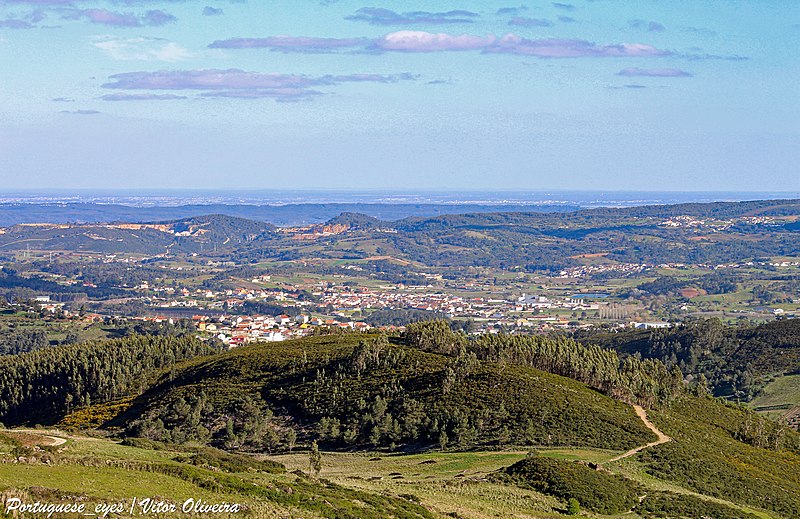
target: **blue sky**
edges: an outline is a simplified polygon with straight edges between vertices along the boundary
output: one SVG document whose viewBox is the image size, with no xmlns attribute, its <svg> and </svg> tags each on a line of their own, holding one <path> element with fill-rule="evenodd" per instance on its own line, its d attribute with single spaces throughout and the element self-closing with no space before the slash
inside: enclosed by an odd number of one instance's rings
<svg viewBox="0 0 800 519">
<path fill-rule="evenodd" d="M 800 187 L 800 1 L 671 1 L 580 0 L 559 2 L 420 1 L 114 0 L 0 0 L 0 180 L 5 189 L 75 188 L 328 189 L 527 189 L 797 191 Z"/>
</svg>

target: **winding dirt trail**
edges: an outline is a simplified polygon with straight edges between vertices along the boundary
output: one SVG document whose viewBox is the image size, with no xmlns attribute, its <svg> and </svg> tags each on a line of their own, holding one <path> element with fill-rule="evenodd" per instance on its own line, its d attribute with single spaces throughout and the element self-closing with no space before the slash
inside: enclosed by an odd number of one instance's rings
<svg viewBox="0 0 800 519">
<path fill-rule="evenodd" d="M 44 433 L 48 432 L 34 429 L 10 429 L 4 432 L 10 433 L 13 436 L 14 433 L 19 433 L 26 434 L 39 437 L 45 439 L 50 440 L 49 446 L 59 446 L 65 444 L 68 440 L 62 437 L 52 436 Z"/>
<path fill-rule="evenodd" d="M 640 418 L 647 428 L 657 435 L 658 440 L 642 446 L 637 447 L 626 452 L 609 460 L 606 463 L 614 462 L 634 455 L 646 449 L 662 444 L 666 443 L 672 440 L 671 438 L 659 430 L 648 418 L 645 411 L 641 406 L 633 405 L 633 407 L 638 417 Z"/>
<path fill-rule="evenodd" d="M 68 441 L 64 438 L 61 438 L 53 436 L 44 436 L 52 441 L 51 446 L 59 446 L 64 444 Z"/>
</svg>

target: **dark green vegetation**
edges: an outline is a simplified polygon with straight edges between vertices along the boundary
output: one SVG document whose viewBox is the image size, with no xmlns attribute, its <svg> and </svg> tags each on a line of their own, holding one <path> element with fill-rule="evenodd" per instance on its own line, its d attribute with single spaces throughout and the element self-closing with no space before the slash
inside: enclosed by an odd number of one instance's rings
<svg viewBox="0 0 800 519">
<path fill-rule="evenodd" d="M 568 338 L 560 337 L 496 335 L 492 334 L 484 335 L 470 342 L 465 335 L 453 332 L 444 321 L 413 323 L 407 326 L 406 337 L 409 343 L 421 349 L 458 357 L 454 365 L 457 371 L 478 360 L 526 366 L 571 378 L 621 400 L 647 406 L 668 404 L 684 391 L 683 376 L 675 366 L 670 372 L 661 361 L 651 359 L 642 361 L 629 356 L 622 360 L 615 351 L 595 346 L 585 346 Z"/>
<path fill-rule="evenodd" d="M 797 251 L 800 238 L 791 228 L 740 224 L 728 229 L 725 240 L 707 239 L 694 240 L 698 235 L 697 229 L 666 227 L 659 225 L 664 219 L 680 215 L 694 216 L 705 219 L 794 214 L 800 212 L 800 204 L 796 201 L 751 202 L 639 207 L 622 209 L 596 209 L 560 214 L 535 214 L 513 213 L 460 215 L 426 219 L 412 218 L 393 224 L 400 232 L 394 239 L 394 246 L 411 258 L 428 265 L 522 267 L 526 270 L 550 270 L 579 264 L 572 256 L 590 253 L 607 252 L 609 259 L 621 262 L 654 264 L 672 262 L 695 263 L 715 263 L 769 255 L 790 254 Z M 717 234 L 710 228 L 706 234 Z"/>
<path fill-rule="evenodd" d="M 290 448 L 292 435 L 303 440 L 317 437 L 326 448 L 449 448 L 468 449 L 516 444 L 581 445 L 623 450 L 651 440 L 651 435 L 626 405 L 591 390 L 576 381 L 528 367 L 479 360 L 468 355 L 448 356 L 390 343 L 380 336 L 343 335 L 318 337 L 283 343 L 258 345 L 237 350 L 208 359 L 189 362 L 169 374 L 138 398 L 131 409 L 112 424 L 125 427 L 129 434 L 176 442 L 196 440 L 234 448 L 271 451 Z"/>
<path fill-rule="evenodd" d="M 125 294 L 124 290 L 110 286 L 102 287 L 67 286 L 36 277 L 29 278 L 19 276 L 15 269 L 3 268 L 0 272 L 0 293 L 10 299 L 21 295 L 43 293 L 57 295 L 59 299 L 65 301 L 84 300 L 90 297 L 103 298 Z"/>
<path fill-rule="evenodd" d="M 753 519 L 755 515 L 728 506 L 691 495 L 649 490 L 638 482 L 582 462 L 572 462 L 537 456 L 530 456 L 498 472 L 494 476 L 498 481 L 536 490 L 560 498 L 568 503 L 567 515 L 572 515 L 569 508 L 577 502 L 581 508 L 605 515 L 623 514 L 632 511 L 643 517 L 660 517 L 681 518 L 712 517 L 716 519 Z"/>
<path fill-rule="evenodd" d="M 137 336 L 131 338 L 42 349 L 23 354 L 0 357 L 0 421 L 8 425 L 31 423 L 55 423 L 73 408 L 118 399 L 139 392 L 150 385 L 148 378 L 160 370 L 173 368 L 180 361 L 200 355 L 211 355 L 215 350 L 193 338 Z"/>
<path fill-rule="evenodd" d="M 445 315 L 441 313 L 427 310 L 409 309 L 384 309 L 371 312 L 365 321 L 372 326 L 386 326 L 390 325 L 397 326 L 404 326 L 410 323 L 445 319 Z"/>
<path fill-rule="evenodd" d="M 788 374 L 800 371 L 800 319 L 786 319 L 760 325 L 725 326 L 718 320 L 712 319 L 685 323 L 668 329 L 624 331 L 612 334 L 602 333 L 583 333 L 576 337 L 582 340 L 616 350 L 622 355 L 656 359 L 671 367 L 678 366 L 685 375 L 705 378 L 713 394 L 749 400 L 776 374 Z"/>
<path fill-rule="evenodd" d="M 576 499 L 582 507 L 598 513 L 615 514 L 626 512 L 634 508 L 638 503 L 641 490 L 638 485 L 623 477 L 594 469 L 584 464 L 543 457 L 530 456 L 499 472 L 498 476 L 501 481 L 521 485 L 567 500 L 571 498 Z"/>
<path fill-rule="evenodd" d="M 47 334 L 42 330 L 21 330 L 6 333 L 0 336 L 0 355 L 16 354 L 31 351 L 42 348 L 49 347 L 50 343 L 47 338 Z"/>
<path fill-rule="evenodd" d="M 734 274 L 726 274 L 719 272 L 706 275 L 690 280 L 677 280 L 672 277 L 666 276 L 659 277 L 653 281 L 640 284 L 636 288 L 636 290 L 643 291 L 651 295 L 679 295 L 681 289 L 690 288 L 700 290 L 707 294 L 725 294 L 735 292 L 738 287 L 737 283 L 741 281 L 742 276 Z M 635 290 L 630 290 L 627 295 L 635 295 Z"/>
</svg>

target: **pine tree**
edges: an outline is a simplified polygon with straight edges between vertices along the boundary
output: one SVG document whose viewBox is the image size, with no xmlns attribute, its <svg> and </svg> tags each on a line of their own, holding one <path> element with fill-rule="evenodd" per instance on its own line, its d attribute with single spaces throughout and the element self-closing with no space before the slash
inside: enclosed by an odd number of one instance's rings
<svg viewBox="0 0 800 519">
<path fill-rule="evenodd" d="M 318 448 L 317 442 L 315 440 L 311 442 L 311 447 L 309 453 L 309 467 L 314 476 L 317 477 L 321 471 L 322 467 L 322 461 L 321 454 Z"/>
<path fill-rule="evenodd" d="M 297 434 L 294 429 L 289 429 L 286 435 L 285 440 L 288 447 L 289 452 L 291 453 L 296 444 Z"/>
</svg>

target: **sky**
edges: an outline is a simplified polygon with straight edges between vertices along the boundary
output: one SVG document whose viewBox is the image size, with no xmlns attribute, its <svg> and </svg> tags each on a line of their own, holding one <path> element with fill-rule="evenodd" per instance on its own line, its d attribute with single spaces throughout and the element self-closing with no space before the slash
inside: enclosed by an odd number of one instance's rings
<svg viewBox="0 0 800 519">
<path fill-rule="evenodd" d="M 299 0 L 0 0 L 0 189 L 382 189 L 493 190 L 800 191 L 800 3 L 796 0 L 671 0 L 459 1 Z"/>
</svg>

